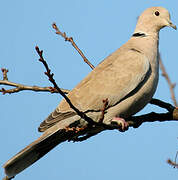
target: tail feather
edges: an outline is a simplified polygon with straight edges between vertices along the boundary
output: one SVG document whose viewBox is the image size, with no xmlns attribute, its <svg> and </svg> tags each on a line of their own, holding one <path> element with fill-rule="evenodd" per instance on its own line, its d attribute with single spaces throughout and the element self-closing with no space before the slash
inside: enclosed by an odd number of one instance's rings
<svg viewBox="0 0 178 180">
<path fill-rule="evenodd" d="M 10 178 L 15 176 L 15 175 L 19 173 L 25 169 L 38 160 L 42 157 L 57 145 L 67 140 L 70 136 L 70 132 L 66 132 L 65 130 L 59 130 L 51 134 L 52 133 L 46 134 L 44 134 L 37 139 L 37 140 L 33 142 L 18 153 L 4 164 L 3 166 L 5 170 L 6 175 Z"/>
<path fill-rule="evenodd" d="M 67 140 L 69 140 L 74 136 L 77 134 L 71 131 L 67 131 L 64 129 L 77 121 L 78 123 L 79 117 L 77 116 L 73 116 L 59 122 L 45 131 L 39 138 L 30 144 L 5 163 L 3 166 L 6 176 L 7 174 L 6 179 L 10 179 L 12 178 L 25 169 L 34 163 L 46 154 L 52 149 L 59 144 Z"/>
</svg>

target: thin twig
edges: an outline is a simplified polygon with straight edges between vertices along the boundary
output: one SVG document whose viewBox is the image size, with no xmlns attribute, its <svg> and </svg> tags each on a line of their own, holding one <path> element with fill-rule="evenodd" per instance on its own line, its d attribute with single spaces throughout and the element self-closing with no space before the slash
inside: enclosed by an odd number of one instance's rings
<svg viewBox="0 0 178 180">
<path fill-rule="evenodd" d="M 20 92 L 21 91 L 28 90 L 38 92 L 45 92 L 58 93 L 58 92 L 55 88 L 49 87 L 45 87 L 33 86 L 25 85 L 13 82 L 12 82 L 5 80 L 0 80 L 0 85 L 3 85 L 15 87 L 15 88 L 5 90 L 7 89 L 4 88 L 0 89 L 0 92 L 4 93 L 2 94 L 10 93 L 8 94 Z M 71 91 L 70 90 L 64 89 L 60 89 L 66 94 L 67 94 Z"/>
<path fill-rule="evenodd" d="M 160 100 L 158 99 L 152 98 L 152 101 L 151 99 L 150 104 L 153 104 L 165 109 L 167 109 L 167 111 L 172 111 L 176 108 L 175 107 L 168 103 Z"/>
<path fill-rule="evenodd" d="M 6 89 L 4 88 L 0 89 L 0 93 L 1 91 L 3 94 L 10 93 L 8 94 L 15 93 L 22 91 L 27 90 L 38 92 L 45 92 L 58 93 L 58 92 L 55 88 L 51 87 L 46 87 L 32 86 L 21 84 L 9 81 L 8 80 L 7 74 L 8 70 L 4 68 L 0 69 L 2 70 L 3 76 L 3 80 L 0 80 L 0 85 L 4 85 L 14 87 L 16 87 L 11 89 Z M 71 91 L 70 90 L 64 89 L 60 89 L 66 94 L 67 94 Z"/>
<path fill-rule="evenodd" d="M 166 80 L 169 86 L 170 91 L 171 95 L 171 98 L 175 106 L 178 106 L 177 103 L 175 94 L 174 89 L 176 85 L 175 83 L 172 83 L 167 72 L 166 71 L 165 67 L 162 61 L 160 54 L 159 55 L 159 60 L 160 68 L 162 72 L 162 76 L 165 77 Z"/>
<path fill-rule="evenodd" d="M 175 160 L 176 165 L 177 164 L 176 160 L 177 162 L 178 150 L 176 153 Z"/>
<path fill-rule="evenodd" d="M 168 165 L 169 164 L 175 168 L 178 168 L 178 164 L 169 159 L 167 161 Z"/>
<path fill-rule="evenodd" d="M 53 22 L 52 26 L 54 30 L 55 28 L 56 34 L 57 34 L 63 37 L 65 40 L 66 41 L 70 42 L 72 45 L 77 51 L 81 56 L 83 58 L 84 62 L 88 64 L 91 68 L 92 69 L 96 68 L 89 62 L 89 61 L 85 56 L 83 53 L 78 47 L 74 41 L 72 37 L 67 37 L 66 33 L 65 32 L 63 33 L 60 31 L 55 22 L 54 24 Z"/>
<path fill-rule="evenodd" d="M 103 108 L 101 110 L 101 116 L 99 120 L 100 123 L 102 123 L 104 119 L 104 117 L 105 111 L 108 105 L 108 99 L 109 98 L 103 100 Z"/>
<path fill-rule="evenodd" d="M 45 75 L 47 75 L 49 79 L 49 81 L 53 84 L 55 89 L 57 89 L 57 90 L 61 95 L 67 102 L 71 108 L 72 109 L 83 119 L 85 119 L 88 123 L 95 124 L 93 120 L 87 116 L 86 115 L 86 114 L 79 110 L 75 107 L 67 96 L 63 92 L 58 86 L 53 77 L 54 75 L 49 68 L 47 62 L 44 60 L 43 55 L 43 51 L 41 50 L 39 50 L 38 46 L 36 46 L 36 50 L 40 58 L 39 61 L 42 62 L 45 67 L 46 70 Z"/>
<path fill-rule="evenodd" d="M 8 82 L 8 78 L 7 75 L 8 69 L 2 68 L 1 69 L 1 70 L 3 74 L 3 80 L 7 80 Z"/>
</svg>

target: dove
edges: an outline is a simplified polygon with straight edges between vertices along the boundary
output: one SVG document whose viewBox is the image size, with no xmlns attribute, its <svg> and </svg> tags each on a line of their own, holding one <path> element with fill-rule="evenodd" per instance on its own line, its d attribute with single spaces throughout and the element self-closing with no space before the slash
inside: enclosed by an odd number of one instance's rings
<svg viewBox="0 0 178 180">
<path fill-rule="evenodd" d="M 159 77 L 158 47 L 159 43 L 159 30 L 167 26 L 176 29 L 176 26 L 171 22 L 168 10 L 162 7 L 152 7 L 147 9 L 139 16 L 135 30 L 130 38 L 127 42 L 105 59 L 95 68 L 73 89 L 69 92 L 68 97 L 74 106 L 96 122 L 101 121 L 101 110 L 103 107 L 103 100 L 107 100 L 107 104 L 102 122 L 104 124 L 108 125 L 112 123 L 118 124 L 120 128 L 118 129 L 121 131 L 128 129 L 128 123 L 124 120 L 126 119 L 143 109 L 151 100 L 156 90 Z M 65 129 L 71 125 L 76 123 L 78 128 L 84 128 L 88 123 L 77 114 L 74 110 L 70 108 L 69 104 L 63 99 L 58 106 L 39 126 L 38 130 L 43 133 L 40 137 L 18 153 L 4 164 L 5 173 L 7 178 L 12 178 L 38 160 L 51 150 L 53 148 L 59 144 L 70 139 L 73 134 Z M 101 131 L 102 127 L 94 128 L 92 129 L 97 132 Z"/>
</svg>

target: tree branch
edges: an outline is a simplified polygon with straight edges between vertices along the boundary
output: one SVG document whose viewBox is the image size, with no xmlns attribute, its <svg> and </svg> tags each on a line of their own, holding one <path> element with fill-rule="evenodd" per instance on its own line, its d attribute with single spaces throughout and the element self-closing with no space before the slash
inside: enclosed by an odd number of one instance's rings
<svg viewBox="0 0 178 180">
<path fill-rule="evenodd" d="M 8 70 L 4 68 L 0 69 L 2 70 L 3 76 L 3 80 L 0 80 L 0 85 L 4 85 L 14 87 L 16 87 L 11 89 L 6 90 L 5 88 L 0 89 L 0 93 L 1 91 L 3 94 L 10 93 L 8 94 L 15 93 L 22 91 L 27 90 L 38 92 L 45 92 L 58 93 L 58 91 L 54 88 L 50 87 L 46 87 L 32 86 L 21 84 L 9 81 L 8 80 L 7 74 Z M 65 94 L 69 93 L 69 90 L 65 89 L 61 89 Z"/>
<path fill-rule="evenodd" d="M 140 127 L 143 123 L 148 122 L 153 122 L 160 121 L 158 122 L 174 121 L 178 121 L 178 108 L 176 108 L 173 106 L 165 102 L 155 99 L 153 100 L 155 101 L 157 106 L 167 109 L 168 106 L 171 107 L 167 113 L 157 113 L 153 112 L 146 114 L 138 116 L 133 116 L 131 117 L 126 119 L 127 123 L 128 121 L 129 127 L 137 128 Z M 96 135 L 97 134 L 102 131 L 107 130 L 106 128 L 102 129 L 98 132 L 99 131 L 90 131 L 89 127 L 88 129 L 85 129 L 85 133 L 81 134 L 84 135 L 80 137 L 76 135 L 76 136 L 69 139 L 69 141 L 78 142 L 80 142 L 85 140 L 91 137 Z"/>
<path fill-rule="evenodd" d="M 178 168 L 178 164 L 175 162 L 174 162 L 170 159 L 168 159 L 167 162 L 169 164 L 175 168 Z"/>
<path fill-rule="evenodd" d="M 178 163 L 176 162 L 177 160 L 178 155 L 178 151 L 177 151 L 174 162 L 170 159 L 167 160 L 167 163 L 174 167 L 174 168 L 178 168 Z"/>
<path fill-rule="evenodd" d="M 57 90 L 60 94 L 67 102 L 71 108 L 72 109 L 83 119 L 85 119 L 88 123 L 95 124 L 93 120 L 87 116 L 86 115 L 85 113 L 79 110 L 75 107 L 67 96 L 63 92 L 58 86 L 53 77 L 54 75 L 49 68 L 47 62 L 44 60 L 43 55 L 43 51 L 38 49 L 40 48 L 37 46 L 36 45 L 36 50 L 40 58 L 39 59 L 40 62 L 42 62 L 46 70 L 45 75 L 47 75 L 49 79 L 49 81 L 53 84 L 55 89 L 57 89 Z"/>
<path fill-rule="evenodd" d="M 176 99 L 176 98 L 175 94 L 174 89 L 176 85 L 175 83 L 172 83 L 167 72 L 166 71 L 165 67 L 162 61 L 160 54 L 159 55 L 159 60 L 160 68 L 162 72 L 162 76 L 165 77 L 166 80 L 168 84 L 170 90 L 171 96 L 171 98 L 175 106 L 178 106 Z"/>
<path fill-rule="evenodd" d="M 48 87 L 30 86 L 13 82 L 8 81 L 8 79 L 7 74 L 8 70 L 4 68 L 0 69 L 2 70 L 3 76 L 3 80 L 0 80 L 0 85 L 12 86 L 16 88 L 9 89 L 7 90 L 4 88 L 0 89 L 0 93 L 1 91 L 3 94 L 10 93 L 8 94 L 14 93 L 21 92 L 19 91 L 29 90 L 39 92 L 43 92 L 60 93 L 55 88 L 49 87 Z M 93 69 L 95 68 L 89 61 L 85 56 L 81 50 L 78 47 L 74 41 L 72 37 L 67 37 L 66 33 L 64 32 L 65 33 L 60 32 L 60 31 L 56 24 L 54 23 L 53 22 L 52 27 L 55 29 L 56 33 L 57 34 L 63 37 L 65 40 L 66 41 L 70 42 L 72 45 L 77 51 L 80 54 L 84 61 L 86 63 Z M 67 94 L 71 91 L 69 90 L 60 88 L 66 94 Z"/>
<path fill-rule="evenodd" d="M 166 109 L 166 110 L 171 112 L 172 111 L 176 108 L 175 107 L 168 103 L 154 98 L 152 98 L 150 102 L 150 104 L 156 105 L 162 108 Z"/>
<path fill-rule="evenodd" d="M 129 126 L 131 126 L 135 128 L 137 128 L 143 124 L 143 123 L 148 122 L 153 122 L 160 121 L 158 122 L 173 121 L 178 121 L 178 108 L 173 106 L 170 104 L 157 99 L 152 99 L 151 102 L 151 104 L 154 104 L 160 107 L 168 110 L 168 112 L 166 113 L 157 113 L 153 112 L 139 116 L 133 116 L 127 119 Z"/>
<path fill-rule="evenodd" d="M 161 113 L 157 113 L 153 112 L 139 116 L 135 116 L 131 117 L 127 120 L 130 127 L 131 126 L 135 128 L 137 128 L 143 124 L 143 123 L 148 122 L 154 122 L 158 121 L 160 122 L 171 121 L 175 120 L 173 121 L 178 121 L 178 109 L 175 108 L 173 112 Z"/>
<path fill-rule="evenodd" d="M 101 110 L 101 116 L 99 120 L 100 123 L 102 123 L 104 119 L 104 117 L 105 111 L 107 107 L 109 102 L 108 103 L 108 99 L 109 98 L 103 100 L 103 108 Z"/>
<path fill-rule="evenodd" d="M 4 81 L 8 81 L 8 79 L 7 75 L 8 69 L 2 68 L 1 69 L 1 70 L 3 74 L 3 79 Z"/>
<path fill-rule="evenodd" d="M 74 41 L 72 37 L 67 37 L 66 33 L 65 32 L 63 33 L 60 31 L 55 22 L 54 24 L 53 22 L 52 27 L 55 29 L 56 33 L 57 34 L 63 37 L 65 40 L 66 41 L 70 42 L 72 45 L 77 51 L 81 56 L 83 58 L 84 62 L 88 64 L 92 70 L 93 69 L 95 68 L 89 61 L 85 56 L 83 53 L 78 47 Z"/>
</svg>

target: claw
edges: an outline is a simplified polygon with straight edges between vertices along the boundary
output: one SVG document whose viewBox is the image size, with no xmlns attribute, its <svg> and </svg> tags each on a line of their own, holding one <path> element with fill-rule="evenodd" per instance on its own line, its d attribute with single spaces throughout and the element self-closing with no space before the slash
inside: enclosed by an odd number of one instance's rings
<svg viewBox="0 0 178 180">
<path fill-rule="evenodd" d="M 118 130 L 122 132 L 126 131 L 127 129 L 128 131 L 129 126 L 128 122 L 125 121 L 125 119 L 119 117 L 115 117 L 112 119 L 112 123 L 113 121 L 117 123 L 120 127 Z"/>
</svg>

